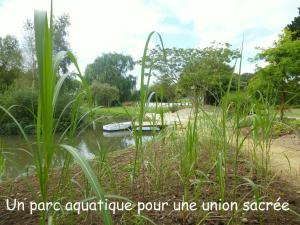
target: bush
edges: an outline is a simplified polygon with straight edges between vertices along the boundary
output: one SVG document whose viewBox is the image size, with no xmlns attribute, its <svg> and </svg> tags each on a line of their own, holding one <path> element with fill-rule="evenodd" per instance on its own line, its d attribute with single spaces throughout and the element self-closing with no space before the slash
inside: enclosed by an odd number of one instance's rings
<svg viewBox="0 0 300 225">
<path fill-rule="evenodd" d="M 34 124 L 34 115 L 36 114 L 37 106 L 37 91 L 33 91 L 29 89 L 19 89 L 6 91 L 0 98 L 0 105 L 4 107 L 10 111 L 10 112 L 16 119 L 29 133 L 33 131 L 28 127 L 33 127 L 32 124 Z M 1 124 L 0 127 L 0 134 L 15 134 L 19 133 L 17 125 L 13 121 L 7 114 L 2 111 L 0 113 Z"/>
<path fill-rule="evenodd" d="M 97 105 L 99 104 L 102 105 L 110 107 L 112 103 L 118 101 L 119 99 L 119 89 L 116 87 L 106 83 L 101 83 L 95 80 L 91 86 L 91 93 L 93 97 L 96 104 Z"/>
<path fill-rule="evenodd" d="M 283 122 L 285 123 L 279 122 L 275 123 L 273 126 L 273 133 L 274 137 L 277 137 L 282 136 L 287 134 L 298 133 L 300 132 L 300 121 L 295 119 L 288 119 Z"/>
<path fill-rule="evenodd" d="M 28 88 L 20 89 L 10 90 L 1 95 L 0 100 L 0 105 L 4 107 L 10 111 L 10 112 L 22 126 L 26 133 L 33 133 L 35 130 L 35 115 L 37 114 L 38 96 L 38 91 Z M 5 113 L 1 109 L 0 114 L 0 134 L 11 135 L 19 134 L 19 129 L 12 119 Z M 58 119 L 65 106 L 72 100 L 72 96 L 65 94 L 64 96 L 60 96 L 57 103 L 55 112 L 54 117 Z M 58 127 L 58 131 L 64 131 L 70 124 L 71 109 L 69 107 L 62 116 Z"/>
</svg>

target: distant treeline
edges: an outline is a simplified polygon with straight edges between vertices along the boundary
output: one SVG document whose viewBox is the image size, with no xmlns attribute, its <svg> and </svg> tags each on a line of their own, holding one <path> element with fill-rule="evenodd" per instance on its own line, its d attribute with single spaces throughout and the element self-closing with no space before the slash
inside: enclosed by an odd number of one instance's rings
<svg viewBox="0 0 300 225">
<path fill-rule="evenodd" d="M 256 99 L 264 97 L 279 107 L 283 113 L 287 107 L 300 105 L 300 15 L 284 28 L 278 39 L 273 46 L 267 49 L 261 49 L 260 53 L 252 60 L 256 61 L 263 60 L 267 62 L 267 66 L 257 68 L 255 73 L 236 74 L 238 64 L 236 63 L 242 52 L 228 44 L 212 42 L 210 46 L 203 48 L 170 48 L 162 49 L 157 46 L 149 51 L 146 66 L 155 78 L 148 92 L 155 92 L 155 100 L 166 102 L 177 102 L 183 99 L 201 99 L 203 104 L 219 105 L 229 88 L 230 95 L 225 97 L 233 100 L 237 98 Z M 24 25 L 24 35 L 21 41 L 10 35 L 0 38 L 0 106 L 11 107 L 11 112 L 30 129 L 37 109 L 37 91 L 38 87 L 37 68 L 35 49 L 34 27 L 32 21 L 27 20 Z M 86 66 L 85 77 L 90 86 L 95 105 L 110 106 L 117 105 L 130 101 L 138 101 L 139 92 L 136 88 L 136 77 L 132 75 L 133 68 L 141 61 L 135 61 L 131 56 L 113 52 L 103 54 L 95 59 L 93 63 Z M 64 14 L 54 19 L 53 50 L 54 55 L 60 51 L 72 51 L 68 39 L 68 28 L 70 24 L 70 18 L 68 14 Z M 64 99 L 70 99 L 81 84 L 69 70 L 70 60 L 65 60 L 60 67 L 58 75 L 69 74 L 62 88 L 62 95 L 57 110 L 63 109 Z M 9 122 L 1 111 L 0 115 L 2 120 L 0 128 L 0 133 L 8 132 L 13 123 Z M 67 126 L 68 114 L 65 112 L 66 118 L 62 120 L 62 127 Z M 235 93 L 238 88 L 242 91 L 237 97 Z"/>
</svg>

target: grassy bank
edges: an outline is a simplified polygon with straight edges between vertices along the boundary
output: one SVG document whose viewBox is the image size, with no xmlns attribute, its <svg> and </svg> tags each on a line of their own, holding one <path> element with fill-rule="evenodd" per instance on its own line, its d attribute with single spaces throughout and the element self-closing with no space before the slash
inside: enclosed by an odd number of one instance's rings
<svg viewBox="0 0 300 225">
<path fill-rule="evenodd" d="M 93 113 L 93 120 L 97 121 L 97 123 L 102 124 L 112 123 L 114 122 L 129 121 L 136 117 L 136 116 L 139 111 L 139 107 L 129 106 L 125 106 L 127 107 L 103 107 L 92 109 Z M 147 108 L 145 113 L 157 113 L 162 110 L 163 113 L 167 112 L 172 110 L 169 108 L 156 109 L 154 108 Z M 89 109 L 86 107 L 82 107 L 82 112 L 87 112 Z M 176 110 L 180 109 L 179 106 Z"/>
</svg>

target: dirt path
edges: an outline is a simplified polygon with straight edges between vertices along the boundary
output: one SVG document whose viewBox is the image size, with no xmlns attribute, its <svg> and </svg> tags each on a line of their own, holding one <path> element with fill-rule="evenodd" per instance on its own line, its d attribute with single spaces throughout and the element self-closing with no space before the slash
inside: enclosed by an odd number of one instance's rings
<svg viewBox="0 0 300 225">
<path fill-rule="evenodd" d="M 271 163 L 273 171 L 283 178 L 285 180 L 295 185 L 300 188 L 300 140 L 298 136 L 293 134 L 291 135 L 286 135 L 276 139 L 272 141 L 271 150 Z"/>
<path fill-rule="evenodd" d="M 273 140 L 271 146 L 270 152 L 271 160 L 271 167 L 274 172 L 288 182 L 298 187 L 300 192 L 300 140 L 298 136 L 294 135 L 286 135 L 279 138 Z M 193 109 L 189 108 L 179 110 L 175 113 L 170 113 L 172 112 L 165 113 L 165 121 L 167 125 L 171 125 L 175 123 L 179 124 L 179 120 L 184 127 L 187 125 L 189 119 L 192 114 L 192 110 Z"/>
<path fill-rule="evenodd" d="M 170 112 L 165 113 L 164 115 L 165 123 L 168 125 L 174 125 L 175 123 L 179 124 L 180 123 L 184 126 L 186 126 L 187 125 L 189 120 L 192 115 L 192 109 L 190 108 L 187 108 L 179 110 L 178 111 L 174 113 Z"/>
<path fill-rule="evenodd" d="M 171 126 L 175 125 L 175 122 L 178 126 L 180 124 L 184 127 L 187 125 L 189 120 L 192 115 L 192 109 L 190 108 L 186 108 L 179 110 L 177 112 L 171 113 L 173 112 L 168 112 L 164 113 L 164 123 L 169 126 Z M 148 119 L 152 120 L 154 115 L 153 113 L 147 113 L 146 116 Z M 155 116 L 158 123 L 160 123 L 160 117 L 157 113 Z"/>
</svg>

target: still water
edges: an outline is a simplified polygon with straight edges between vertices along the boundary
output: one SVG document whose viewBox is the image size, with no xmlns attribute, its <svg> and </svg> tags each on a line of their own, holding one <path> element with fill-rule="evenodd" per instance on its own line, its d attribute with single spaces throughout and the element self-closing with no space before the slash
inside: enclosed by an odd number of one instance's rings
<svg viewBox="0 0 300 225">
<path fill-rule="evenodd" d="M 99 154 L 99 151 L 112 151 L 124 149 L 130 146 L 134 145 L 134 140 L 131 132 L 129 131 L 115 132 L 111 133 L 103 132 L 100 128 L 95 130 L 87 130 L 76 137 L 75 142 L 75 146 L 83 157 L 89 160 L 93 159 L 97 155 Z M 24 139 L 20 136 L 0 136 L 0 146 L 5 154 L 6 162 L 6 171 L 5 176 L 9 178 L 16 178 L 21 176 L 25 176 L 33 172 L 33 160 L 32 153 L 28 151 L 28 148 Z M 154 136 L 149 133 L 143 133 L 143 141 L 150 141 Z M 58 166 L 62 160 L 63 162 L 62 152 L 57 152 L 57 156 L 55 160 Z M 30 141 L 34 144 L 35 140 L 33 136 L 29 137 Z M 58 140 L 59 136 L 56 137 Z"/>
</svg>

